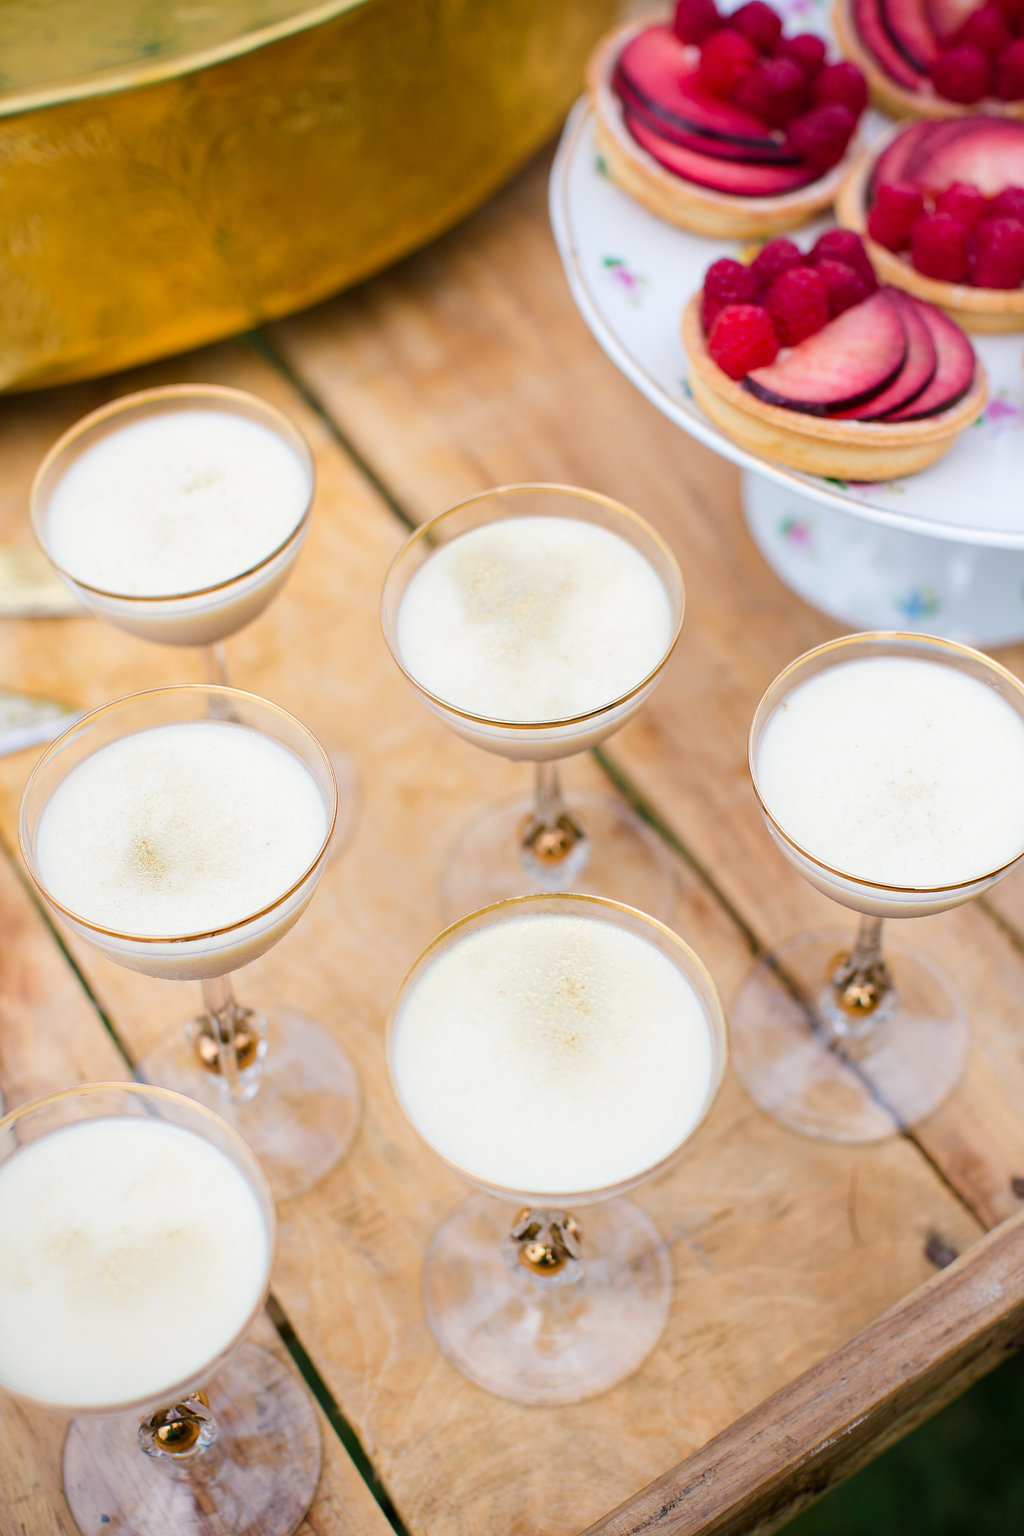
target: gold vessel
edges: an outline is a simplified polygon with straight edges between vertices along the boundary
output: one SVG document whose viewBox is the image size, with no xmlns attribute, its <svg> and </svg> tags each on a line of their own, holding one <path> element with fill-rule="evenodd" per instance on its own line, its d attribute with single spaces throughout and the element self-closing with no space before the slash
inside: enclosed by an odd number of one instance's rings
<svg viewBox="0 0 1024 1536">
<path fill-rule="evenodd" d="M 207 342 L 303 307 L 381 268 L 444 230 L 481 202 L 551 134 L 578 90 L 587 53 L 614 16 L 617 0 L 338 0 L 313 6 L 290 0 L 10 0 L 0 8 L 0 390 L 30 389 L 104 373 Z"/>
</svg>

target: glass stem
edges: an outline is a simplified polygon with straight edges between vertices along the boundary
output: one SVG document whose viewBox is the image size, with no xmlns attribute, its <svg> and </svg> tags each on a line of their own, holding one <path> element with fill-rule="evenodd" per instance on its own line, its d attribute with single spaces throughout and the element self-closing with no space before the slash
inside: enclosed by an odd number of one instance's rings
<svg viewBox="0 0 1024 1536">
<path fill-rule="evenodd" d="M 198 1022 L 193 1041 L 199 1060 L 205 1069 L 219 1074 L 227 1098 L 242 1102 L 252 1097 L 256 1087 L 255 1078 L 265 1050 L 264 1028 L 261 1021 L 251 1009 L 240 1007 L 234 997 L 229 975 L 203 979 L 201 984 L 205 1012 Z"/>
<path fill-rule="evenodd" d="M 838 955 L 833 963 L 830 986 L 836 1006 L 833 1023 L 838 1036 L 864 1036 L 878 1020 L 880 1007 L 894 998 L 893 983 L 882 953 L 882 917 L 861 915 L 854 945 L 850 952 Z"/>
<path fill-rule="evenodd" d="M 182 1400 L 163 1409 L 158 1410 L 141 1421 L 138 1430 L 138 1442 L 145 1454 L 171 1465 L 179 1465 L 209 1450 L 217 1438 L 218 1427 L 205 1392 L 197 1392 Z"/>
<path fill-rule="evenodd" d="M 521 858 L 526 871 L 542 884 L 552 889 L 565 888 L 570 880 L 584 868 L 589 856 L 589 841 L 584 830 L 571 814 L 563 797 L 558 762 L 539 762 L 535 769 L 534 806 L 522 829 L 520 844 Z"/>
<path fill-rule="evenodd" d="M 581 1227 L 572 1213 L 562 1209 L 552 1210 L 525 1208 L 517 1214 L 504 1247 L 505 1260 L 513 1269 L 520 1270 L 547 1286 L 562 1286 L 580 1281 L 583 1271 Z"/>
<path fill-rule="evenodd" d="M 217 641 L 201 647 L 205 678 L 206 682 L 218 686 L 230 686 L 227 665 L 226 651 L 223 641 Z"/>
</svg>

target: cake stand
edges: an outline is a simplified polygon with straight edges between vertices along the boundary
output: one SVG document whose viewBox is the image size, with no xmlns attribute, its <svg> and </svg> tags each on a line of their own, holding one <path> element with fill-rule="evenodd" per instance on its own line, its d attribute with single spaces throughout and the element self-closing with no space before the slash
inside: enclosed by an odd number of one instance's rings
<svg viewBox="0 0 1024 1536">
<path fill-rule="evenodd" d="M 856 484 L 798 473 L 745 451 L 712 424 L 692 398 L 680 328 L 681 312 L 713 259 L 744 254 L 743 242 L 710 239 L 675 228 L 649 213 L 611 182 L 595 143 L 593 113 L 583 99 L 568 119 L 550 178 L 550 211 L 554 234 L 574 300 L 596 340 L 621 370 L 671 421 L 742 468 L 743 509 L 751 535 L 770 567 L 799 596 L 851 628 L 921 630 L 985 647 L 1024 639 L 1024 383 L 1021 335 L 971 337 L 989 377 L 990 399 L 983 413 L 937 464 L 919 474 L 884 483 Z M 802 244 L 832 221 L 824 219 L 798 233 Z"/>
</svg>

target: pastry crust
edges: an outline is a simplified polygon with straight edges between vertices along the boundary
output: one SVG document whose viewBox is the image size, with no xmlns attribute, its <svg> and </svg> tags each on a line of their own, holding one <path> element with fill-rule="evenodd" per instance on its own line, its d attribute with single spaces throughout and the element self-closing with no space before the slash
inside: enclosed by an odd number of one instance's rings
<svg viewBox="0 0 1024 1536">
<path fill-rule="evenodd" d="M 979 359 L 974 381 L 966 396 L 947 411 L 915 422 L 895 423 L 856 422 L 802 414 L 762 402 L 720 369 L 708 353 L 700 316 L 700 293 L 690 299 L 683 316 L 682 336 L 692 367 L 690 382 L 694 397 L 712 421 L 739 445 L 788 467 L 821 476 L 865 482 L 898 478 L 926 468 L 946 452 L 960 432 L 977 418 L 987 399 L 987 381 Z"/>
<path fill-rule="evenodd" d="M 595 138 L 612 180 L 654 214 L 675 225 L 700 234 L 739 239 L 763 239 L 806 223 L 830 205 L 854 155 L 857 135 L 840 162 L 817 181 L 795 192 L 760 198 L 718 192 L 692 183 L 667 171 L 634 140 L 624 125 L 620 103 L 611 85 L 616 62 L 626 43 L 654 19 L 618 28 L 600 42 L 587 63 L 587 85 L 596 118 Z"/>
<path fill-rule="evenodd" d="M 866 230 L 866 192 L 870 176 L 878 157 L 894 136 L 898 129 L 857 158 L 843 183 L 836 200 L 836 216 L 842 225 L 861 234 L 871 261 L 880 279 L 942 309 L 965 330 L 988 334 L 1024 330 L 1024 288 L 1001 290 L 952 283 L 928 277 L 918 272 L 907 260 L 871 239 Z"/>
<path fill-rule="evenodd" d="M 1024 101 L 1006 102 L 993 98 L 986 98 L 974 104 L 962 105 L 938 96 L 928 82 L 927 90 L 910 91 L 888 75 L 864 43 L 853 20 L 850 0 L 835 0 L 832 13 L 833 26 L 841 53 L 860 68 L 866 77 L 873 102 L 887 114 L 899 118 L 912 116 L 939 119 L 953 118 L 981 111 L 1024 119 Z"/>
</svg>

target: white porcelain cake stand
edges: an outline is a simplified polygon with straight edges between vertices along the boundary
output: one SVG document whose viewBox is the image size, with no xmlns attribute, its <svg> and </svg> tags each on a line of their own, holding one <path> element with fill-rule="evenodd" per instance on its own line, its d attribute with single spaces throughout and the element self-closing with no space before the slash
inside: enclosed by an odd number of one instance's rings
<svg viewBox="0 0 1024 1536">
<path fill-rule="evenodd" d="M 984 414 L 934 467 L 906 479 L 869 485 L 831 481 L 785 469 L 740 448 L 711 423 L 692 399 L 680 329 L 681 312 L 714 258 L 741 253 L 742 243 L 709 239 L 677 229 L 648 213 L 609 180 L 594 143 L 592 114 L 583 100 L 571 112 L 552 171 L 549 202 L 553 230 L 574 299 L 597 342 L 640 391 L 679 426 L 742 468 L 744 513 L 752 536 L 771 568 L 798 595 L 851 628 L 922 630 L 985 647 L 1024 639 L 1024 383 L 1021 335 L 972 338 L 988 373 L 991 395 Z M 827 225 L 824 221 L 799 233 L 801 244 Z"/>
</svg>

